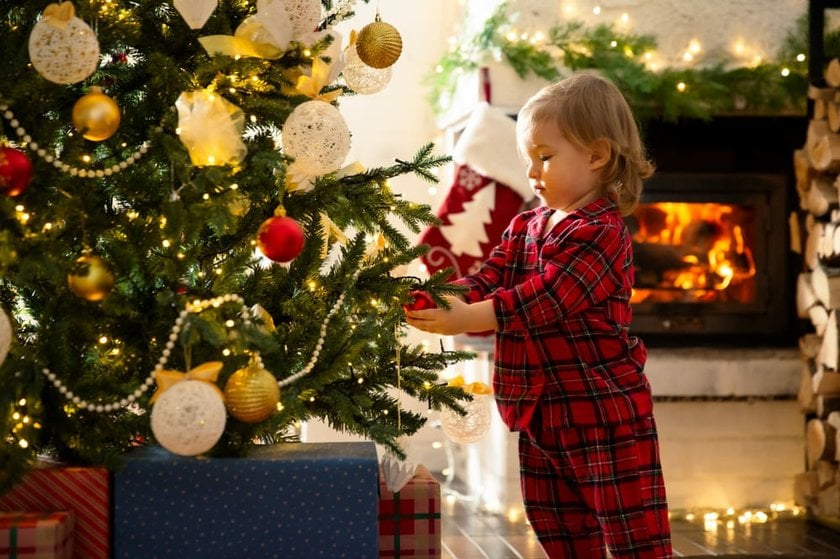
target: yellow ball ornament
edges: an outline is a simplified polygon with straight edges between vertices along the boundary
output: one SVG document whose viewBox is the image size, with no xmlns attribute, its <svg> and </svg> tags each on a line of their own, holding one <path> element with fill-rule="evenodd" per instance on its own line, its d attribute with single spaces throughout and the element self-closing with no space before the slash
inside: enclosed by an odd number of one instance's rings
<svg viewBox="0 0 840 559">
<path fill-rule="evenodd" d="M 93 255 L 83 255 L 76 260 L 67 278 L 69 290 L 79 297 L 91 301 L 99 301 L 105 298 L 114 286 L 114 276 L 106 262 L 100 257 Z"/>
<path fill-rule="evenodd" d="M 373 68 L 381 69 L 391 67 L 398 59 L 402 50 L 402 41 L 400 33 L 391 25 L 381 21 L 377 15 L 376 20 L 362 28 L 358 35 L 356 42 L 356 50 L 359 57 L 364 64 Z"/>
<path fill-rule="evenodd" d="M 252 361 L 249 365 L 233 373 L 227 382 L 224 391 L 226 407 L 231 416 L 245 423 L 257 423 L 266 419 L 276 412 L 279 401 L 280 391 L 276 378 L 259 363 Z"/>
<path fill-rule="evenodd" d="M 111 98 L 103 93 L 100 87 L 92 87 L 90 92 L 79 99 L 75 104 L 72 111 L 72 118 L 75 129 L 87 139 L 93 141 L 103 141 L 111 137 L 119 127 L 121 119 L 121 112 L 116 102 Z"/>
</svg>

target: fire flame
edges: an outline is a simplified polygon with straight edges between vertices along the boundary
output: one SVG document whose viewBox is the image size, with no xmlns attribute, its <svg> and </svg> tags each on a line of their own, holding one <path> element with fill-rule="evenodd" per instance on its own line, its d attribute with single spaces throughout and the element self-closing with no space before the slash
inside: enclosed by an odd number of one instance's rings
<svg viewBox="0 0 840 559">
<path fill-rule="evenodd" d="M 735 205 L 710 203 L 660 202 L 640 205 L 630 222 L 636 254 L 637 285 L 631 301 L 639 302 L 654 298 L 658 301 L 707 301 L 718 300 L 723 292 L 749 283 L 756 273 L 752 250 L 744 231 L 754 216 L 749 208 Z M 755 290 L 752 285 L 743 292 L 748 296 Z"/>
</svg>

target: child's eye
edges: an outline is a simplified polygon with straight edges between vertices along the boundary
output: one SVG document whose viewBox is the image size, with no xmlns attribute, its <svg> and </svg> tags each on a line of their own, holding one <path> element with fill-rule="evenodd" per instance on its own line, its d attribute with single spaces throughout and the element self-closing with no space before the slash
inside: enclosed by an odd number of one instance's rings
<svg viewBox="0 0 840 559">
<path fill-rule="evenodd" d="M 540 155 L 538 157 L 541 162 L 546 162 L 550 160 L 552 156 L 553 155 Z"/>
</svg>

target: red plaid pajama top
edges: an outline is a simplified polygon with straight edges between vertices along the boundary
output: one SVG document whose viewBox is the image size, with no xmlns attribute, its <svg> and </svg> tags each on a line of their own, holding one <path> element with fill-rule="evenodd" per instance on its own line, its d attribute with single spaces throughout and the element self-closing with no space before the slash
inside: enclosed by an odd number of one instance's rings
<svg viewBox="0 0 840 559">
<path fill-rule="evenodd" d="M 543 237 L 543 229 L 553 210 L 541 206 L 517 215 L 504 232 L 502 240 L 477 272 L 455 281 L 469 288 L 467 302 L 493 299 L 498 325 L 495 335 L 494 392 L 501 417 L 512 430 L 526 430 L 539 404 L 541 427 L 589 426 L 630 422 L 653 414 L 650 387 L 643 371 L 647 351 L 641 340 L 628 334 L 631 318 L 630 298 L 633 280 L 631 239 L 614 203 L 601 199 L 572 212 Z"/>
</svg>

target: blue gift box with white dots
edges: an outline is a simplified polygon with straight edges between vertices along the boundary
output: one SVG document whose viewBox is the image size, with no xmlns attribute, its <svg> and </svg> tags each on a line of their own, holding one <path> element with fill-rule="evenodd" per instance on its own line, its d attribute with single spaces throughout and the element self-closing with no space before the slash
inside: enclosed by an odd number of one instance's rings
<svg viewBox="0 0 840 559">
<path fill-rule="evenodd" d="M 127 454 L 124 466 L 114 473 L 114 558 L 266 558 L 378 558 L 378 463 L 374 444 L 366 442 L 339 443 L 290 443 L 257 448 L 244 458 L 195 458 L 178 456 L 158 447 L 142 448 Z"/>
</svg>

